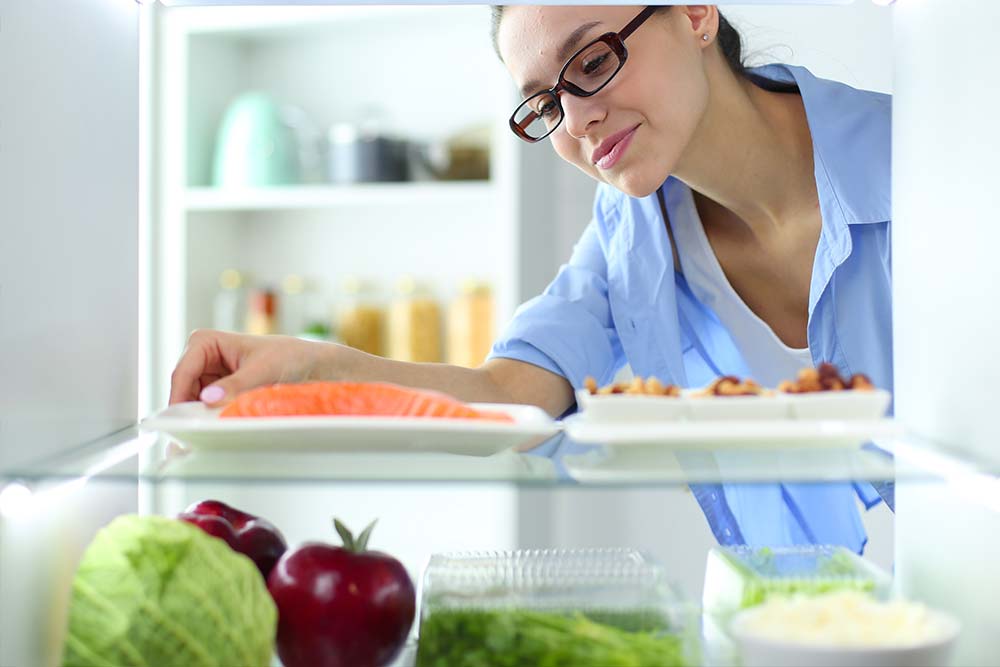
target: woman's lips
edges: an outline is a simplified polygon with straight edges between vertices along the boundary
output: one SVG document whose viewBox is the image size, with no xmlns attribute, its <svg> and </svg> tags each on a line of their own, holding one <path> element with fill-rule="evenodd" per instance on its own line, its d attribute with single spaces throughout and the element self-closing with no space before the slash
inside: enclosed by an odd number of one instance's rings
<svg viewBox="0 0 1000 667">
<path fill-rule="evenodd" d="M 599 169 L 606 170 L 614 166 L 621 158 L 629 146 L 638 126 L 617 135 L 610 136 L 595 153 L 601 156 L 593 162 Z"/>
</svg>

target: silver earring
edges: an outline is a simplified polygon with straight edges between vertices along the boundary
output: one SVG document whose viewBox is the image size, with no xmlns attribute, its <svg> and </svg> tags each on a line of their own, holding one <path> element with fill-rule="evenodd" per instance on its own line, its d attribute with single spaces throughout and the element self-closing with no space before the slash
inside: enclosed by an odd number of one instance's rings
<svg viewBox="0 0 1000 667">
<path fill-rule="evenodd" d="M 704 42 L 705 41 L 709 41 L 710 37 L 708 34 L 703 34 L 702 38 Z"/>
</svg>

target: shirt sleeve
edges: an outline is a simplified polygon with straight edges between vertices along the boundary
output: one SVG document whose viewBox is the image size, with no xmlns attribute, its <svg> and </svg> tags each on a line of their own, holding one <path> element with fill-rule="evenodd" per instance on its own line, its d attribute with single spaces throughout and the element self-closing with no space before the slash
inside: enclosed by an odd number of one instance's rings
<svg viewBox="0 0 1000 667">
<path fill-rule="evenodd" d="M 600 241 L 600 218 L 595 218 L 588 226 L 575 247 L 569 263 L 562 266 L 554 280 L 541 295 L 521 305 L 493 347 L 489 358 L 507 358 L 530 363 L 563 376 L 576 388 L 582 387 L 585 376 L 594 376 L 600 384 L 607 384 L 624 364 L 624 357 L 609 305 L 606 257 Z"/>
</svg>

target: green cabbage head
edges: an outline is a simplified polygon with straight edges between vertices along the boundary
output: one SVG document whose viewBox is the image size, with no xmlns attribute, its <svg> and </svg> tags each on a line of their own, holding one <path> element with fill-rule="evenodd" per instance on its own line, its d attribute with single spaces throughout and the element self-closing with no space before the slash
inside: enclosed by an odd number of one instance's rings
<svg viewBox="0 0 1000 667">
<path fill-rule="evenodd" d="M 277 611 L 258 570 L 249 558 L 232 550 L 225 542 L 181 521 L 158 516 L 121 516 L 99 532 L 86 551 L 74 578 L 63 667 L 116 667 L 133 666 L 156 667 L 265 667 L 270 664 L 276 630 Z"/>
</svg>

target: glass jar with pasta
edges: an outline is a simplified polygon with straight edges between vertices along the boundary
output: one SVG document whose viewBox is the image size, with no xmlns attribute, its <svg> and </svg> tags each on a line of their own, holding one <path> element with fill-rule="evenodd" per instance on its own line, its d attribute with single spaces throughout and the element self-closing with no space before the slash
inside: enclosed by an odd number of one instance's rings
<svg viewBox="0 0 1000 667">
<path fill-rule="evenodd" d="M 340 340 L 346 345 L 374 355 L 385 356 L 385 307 L 379 302 L 377 288 L 371 283 L 355 277 L 350 277 L 344 282 L 341 299 L 337 311 L 335 329 Z"/>
</svg>

